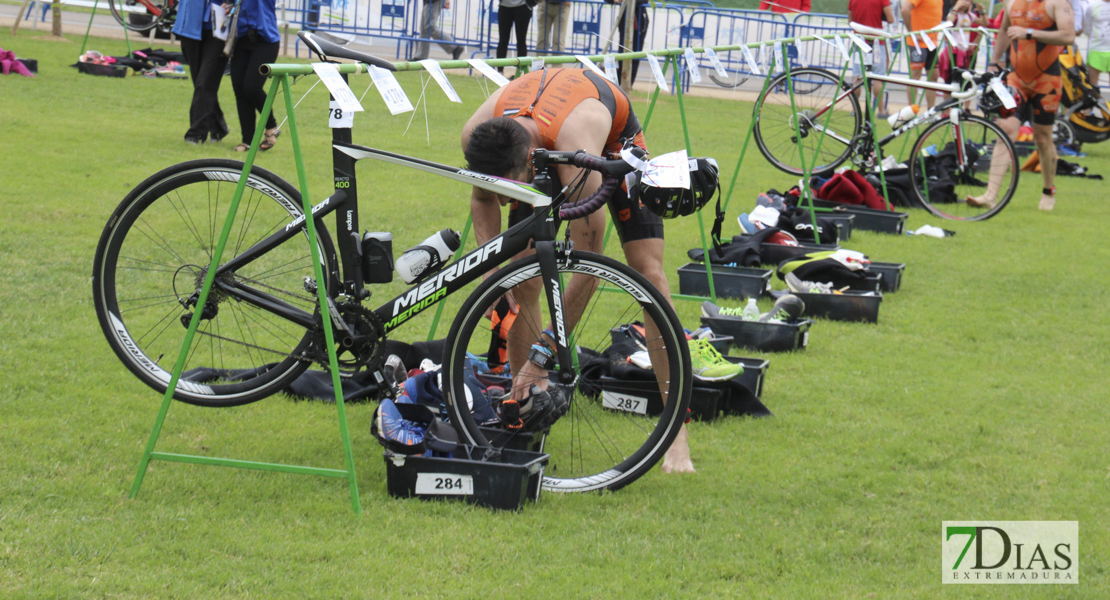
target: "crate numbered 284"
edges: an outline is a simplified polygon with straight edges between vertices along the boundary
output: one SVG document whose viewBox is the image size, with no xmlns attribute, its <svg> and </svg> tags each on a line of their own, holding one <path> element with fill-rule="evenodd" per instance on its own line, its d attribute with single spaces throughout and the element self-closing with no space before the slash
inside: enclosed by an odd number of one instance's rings
<svg viewBox="0 0 1110 600">
<path fill-rule="evenodd" d="M 414 492 L 419 495 L 473 495 L 473 476 L 450 473 L 423 473 L 417 473 L 417 479 Z"/>
</svg>

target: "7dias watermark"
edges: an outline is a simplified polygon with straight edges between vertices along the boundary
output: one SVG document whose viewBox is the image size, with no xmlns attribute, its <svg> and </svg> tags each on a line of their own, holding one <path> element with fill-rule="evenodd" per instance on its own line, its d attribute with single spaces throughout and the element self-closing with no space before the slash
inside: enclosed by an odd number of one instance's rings
<svg viewBox="0 0 1110 600">
<path fill-rule="evenodd" d="M 1079 576 L 1078 564 L 1078 521 L 947 521 L 942 523 L 942 562 L 943 584 L 1077 584 Z"/>
</svg>

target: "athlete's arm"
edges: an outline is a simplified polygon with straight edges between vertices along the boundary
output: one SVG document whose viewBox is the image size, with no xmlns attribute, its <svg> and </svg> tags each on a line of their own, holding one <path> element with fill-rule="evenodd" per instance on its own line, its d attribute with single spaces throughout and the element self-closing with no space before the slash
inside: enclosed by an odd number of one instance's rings
<svg viewBox="0 0 1110 600">
<path fill-rule="evenodd" d="M 1003 8 L 1004 12 L 995 41 L 989 66 L 1005 67 L 1001 62 L 1011 43 L 1008 31 L 1010 29 L 1009 8 L 1010 3 L 1008 1 Z"/>
<path fill-rule="evenodd" d="M 1042 30 L 1033 30 L 1031 39 L 1044 44 L 1065 46 L 1073 43 L 1075 38 L 1074 14 L 1069 0 L 1047 0 L 1045 4 L 1045 11 L 1048 17 L 1056 23 L 1056 31 Z M 1006 30 L 1010 39 L 1024 39 L 1028 32 L 1025 27 L 1011 26 Z"/>
</svg>

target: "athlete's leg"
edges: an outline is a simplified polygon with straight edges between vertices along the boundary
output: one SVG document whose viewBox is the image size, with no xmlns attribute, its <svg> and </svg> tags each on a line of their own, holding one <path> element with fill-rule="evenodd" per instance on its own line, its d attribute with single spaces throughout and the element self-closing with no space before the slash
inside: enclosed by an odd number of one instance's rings
<svg viewBox="0 0 1110 600">
<path fill-rule="evenodd" d="M 966 200 L 969 205 L 978 207 L 993 208 L 996 201 L 1006 175 L 1006 171 L 1010 166 L 1008 150 L 1001 146 L 1003 142 L 999 140 L 992 151 L 991 164 L 987 188 L 982 195 L 975 197 L 970 197 Z M 1021 125 L 1021 121 L 1018 117 L 996 118 L 994 122 L 1007 134 L 1011 141 L 1016 140 Z"/>
<path fill-rule="evenodd" d="M 660 238 L 648 238 L 624 242 L 623 249 L 629 266 L 641 273 L 663 294 L 669 298 L 670 294 L 669 284 L 663 269 L 664 240 Z M 688 434 L 684 424 L 678 435 L 665 455 L 661 469 L 667 473 L 679 473 L 696 472 L 692 462 L 688 442 Z M 666 359 L 666 349 L 657 345 L 653 346 L 651 341 L 659 339 L 658 327 L 649 319 L 645 318 L 645 337 L 648 341 L 648 348 L 657 379 L 662 390 L 669 376 Z"/>
<path fill-rule="evenodd" d="M 1033 135 L 1035 144 L 1040 157 L 1041 171 L 1045 190 L 1051 190 L 1051 193 L 1042 193 L 1039 204 L 1040 210 L 1052 211 L 1055 205 L 1054 183 L 1057 166 L 1057 153 L 1053 138 L 1053 125 L 1046 125 L 1033 123 Z"/>
</svg>

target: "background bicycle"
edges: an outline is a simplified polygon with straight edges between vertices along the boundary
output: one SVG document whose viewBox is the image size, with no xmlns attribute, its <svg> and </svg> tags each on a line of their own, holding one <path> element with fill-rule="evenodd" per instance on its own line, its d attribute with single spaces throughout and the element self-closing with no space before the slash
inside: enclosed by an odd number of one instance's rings
<svg viewBox="0 0 1110 600">
<path fill-rule="evenodd" d="M 971 113 L 969 109 L 980 98 L 986 108 L 1001 108 L 1001 101 L 990 85 L 1002 75 L 995 73 L 974 75 L 963 71 L 954 84 L 936 84 L 894 76 L 869 75 L 870 79 L 947 93 L 948 99 L 892 127 L 892 131 L 876 141 L 867 108 L 861 107 L 857 92 L 865 93 L 866 107 L 871 105 L 869 86 L 822 69 L 809 68 L 777 76 L 759 98 L 753 111 L 755 140 L 761 153 L 776 167 L 790 174 L 824 174 L 851 160 L 858 170 L 874 170 L 892 141 L 920 127 L 924 127 L 906 156 L 895 157 L 905 164 L 913 194 L 920 206 L 939 217 L 960 220 L 984 220 L 1000 212 L 1013 196 L 1020 172 L 1016 151 L 1008 136 L 989 119 Z M 808 94 L 790 93 L 789 85 L 796 79 L 816 88 Z M 966 200 L 986 195 L 989 201 L 979 206 Z M 889 125 L 879 121 L 879 128 Z"/>
</svg>

